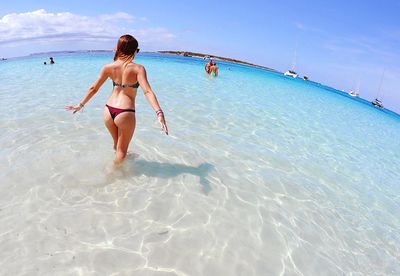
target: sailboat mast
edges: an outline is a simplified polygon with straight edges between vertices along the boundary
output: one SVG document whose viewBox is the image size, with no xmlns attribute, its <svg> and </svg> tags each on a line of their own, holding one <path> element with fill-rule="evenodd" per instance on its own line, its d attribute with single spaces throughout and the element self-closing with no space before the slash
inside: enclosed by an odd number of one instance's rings
<svg viewBox="0 0 400 276">
<path fill-rule="evenodd" d="M 294 57 L 292 65 L 292 71 L 295 71 L 295 68 L 297 60 L 297 48 L 296 48 L 294 53 Z"/>
<path fill-rule="evenodd" d="M 385 71 L 385 69 L 384 69 L 381 77 L 379 87 L 376 98 L 378 99 L 378 98 L 380 94 L 383 82 Z"/>
<path fill-rule="evenodd" d="M 358 79 L 356 88 L 356 92 L 359 93 L 360 87 L 360 79 Z"/>
<path fill-rule="evenodd" d="M 295 48 L 293 61 L 291 70 L 294 71 L 295 71 L 295 67 L 297 62 L 297 56 L 298 40 L 298 35 L 296 38 L 296 44 Z"/>
</svg>

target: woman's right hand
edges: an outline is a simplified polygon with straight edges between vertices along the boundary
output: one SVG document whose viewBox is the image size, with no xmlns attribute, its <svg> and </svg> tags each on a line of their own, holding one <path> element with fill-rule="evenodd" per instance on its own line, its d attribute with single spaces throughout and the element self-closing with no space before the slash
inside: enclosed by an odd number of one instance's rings
<svg viewBox="0 0 400 276">
<path fill-rule="evenodd" d="M 160 122 L 162 130 L 167 136 L 168 134 L 168 130 L 165 119 L 164 115 L 161 111 L 161 113 L 157 115 L 158 119 L 159 123 Z"/>
</svg>

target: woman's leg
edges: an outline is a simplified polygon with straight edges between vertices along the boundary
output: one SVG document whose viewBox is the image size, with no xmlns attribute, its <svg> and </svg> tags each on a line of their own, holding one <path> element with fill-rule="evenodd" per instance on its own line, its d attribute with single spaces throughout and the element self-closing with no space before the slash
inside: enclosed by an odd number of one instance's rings
<svg viewBox="0 0 400 276">
<path fill-rule="evenodd" d="M 135 128 L 136 123 L 135 116 L 135 112 L 124 112 L 115 117 L 114 121 L 119 130 L 118 137 L 116 153 L 115 164 L 119 164 L 123 161 L 126 156 L 128 150 L 129 144 L 133 136 Z"/>
<path fill-rule="evenodd" d="M 105 107 L 103 113 L 104 121 L 105 125 L 109 131 L 113 139 L 114 145 L 113 147 L 115 151 L 117 147 L 118 137 L 118 129 L 113 120 L 107 107 Z"/>
</svg>

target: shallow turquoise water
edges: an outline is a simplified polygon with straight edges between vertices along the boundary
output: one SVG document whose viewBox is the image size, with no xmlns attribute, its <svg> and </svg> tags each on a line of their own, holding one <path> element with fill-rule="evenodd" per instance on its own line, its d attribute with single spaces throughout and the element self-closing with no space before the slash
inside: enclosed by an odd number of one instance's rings
<svg viewBox="0 0 400 276">
<path fill-rule="evenodd" d="M 115 272 L 138 275 L 154 275 L 163 272 L 168 275 L 284 275 L 400 274 L 400 138 L 400 118 L 307 82 L 287 78 L 279 74 L 242 66 L 221 63 L 219 78 L 205 77 L 202 60 L 142 53 L 136 60 L 147 68 L 149 80 L 166 114 L 170 136 L 162 135 L 154 113 L 139 90 L 136 109 L 137 127 L 130 149 L 132 153 L 121 169 L 113 170 L 111 166 L 113 158 L 112 142 L 102 122 L 102 110 L 111 90 L 111 81 L 107 82 L 80 114 L 72 115 L 63 110 L 64 105 L 78 103 L 91 83 L 97 76 L 102 65 L 112 60 L 112 54 L 86 53 L 55 56 L 55 66 L 42 66 L 47 57 L 39 56 L 10 60 L 0 63 L 0 97 L 3 107 L 0 112 L 0 269 L 10 275 L 31 274 L 50 275 L 108 275 Z"/>
</svg>

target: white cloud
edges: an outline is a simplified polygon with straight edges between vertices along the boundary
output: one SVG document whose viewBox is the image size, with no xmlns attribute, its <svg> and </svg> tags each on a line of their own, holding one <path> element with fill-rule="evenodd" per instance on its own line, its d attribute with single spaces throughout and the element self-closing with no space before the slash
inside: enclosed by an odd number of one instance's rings
<svg viewBox="0 0 400 276">
<path fill-rule="evenodd" d="M 306 29 L 305 28 L 304 24 L 299 22 L 296 22 L 295 25 L 296 28 L 302 30 Z"/>
<path fill-rule="evenodd" d="M 331 37 L 324 46 L 327 49 L 338 54 L 357 55 L 361 56 L 368 60 L 374 59 L 379 60 L 382 62 L 391 63 L 394 61 L 400 61 L 400 56 L 398 52 L 394 51 L 394 48 L 390 46 L 387 39 L 385 39 L 377 34 L 373 37 L 358 36 L 348 37 L 341 36 Z M 382 43 L 383 40 L 386 43 Z"/>
<path fill-rule="evenodd" d="M 294 25 L 296 29 L 307 32 L 321 33 L 325 33 L 324 31 L 320 29 L 313 26 L 307 25 L 301 22 L 294 22 Z"/>
<path fill-rule="evenodd" d="M 59 41 L 114 41 L 122 34 L 129 33 L 133 35 L 141 42 L 148 43 L 160 41 L 169 41 L 176 37 L 165 28 L 135 28 L 138 22 L 144 22 L 148 20 L 142 17 L 138 18 L 127 13 L 121 12 L 96 16 L 86 16 L 67 12 L 55 13 L 50 13 L 43 9 L 32 11 L 33 12 L 7 14 L 0 19 L 0 45 L 11 44 L 23 44 L 27 42 L 36 41 L 44 42 Z"/>
</svg>

